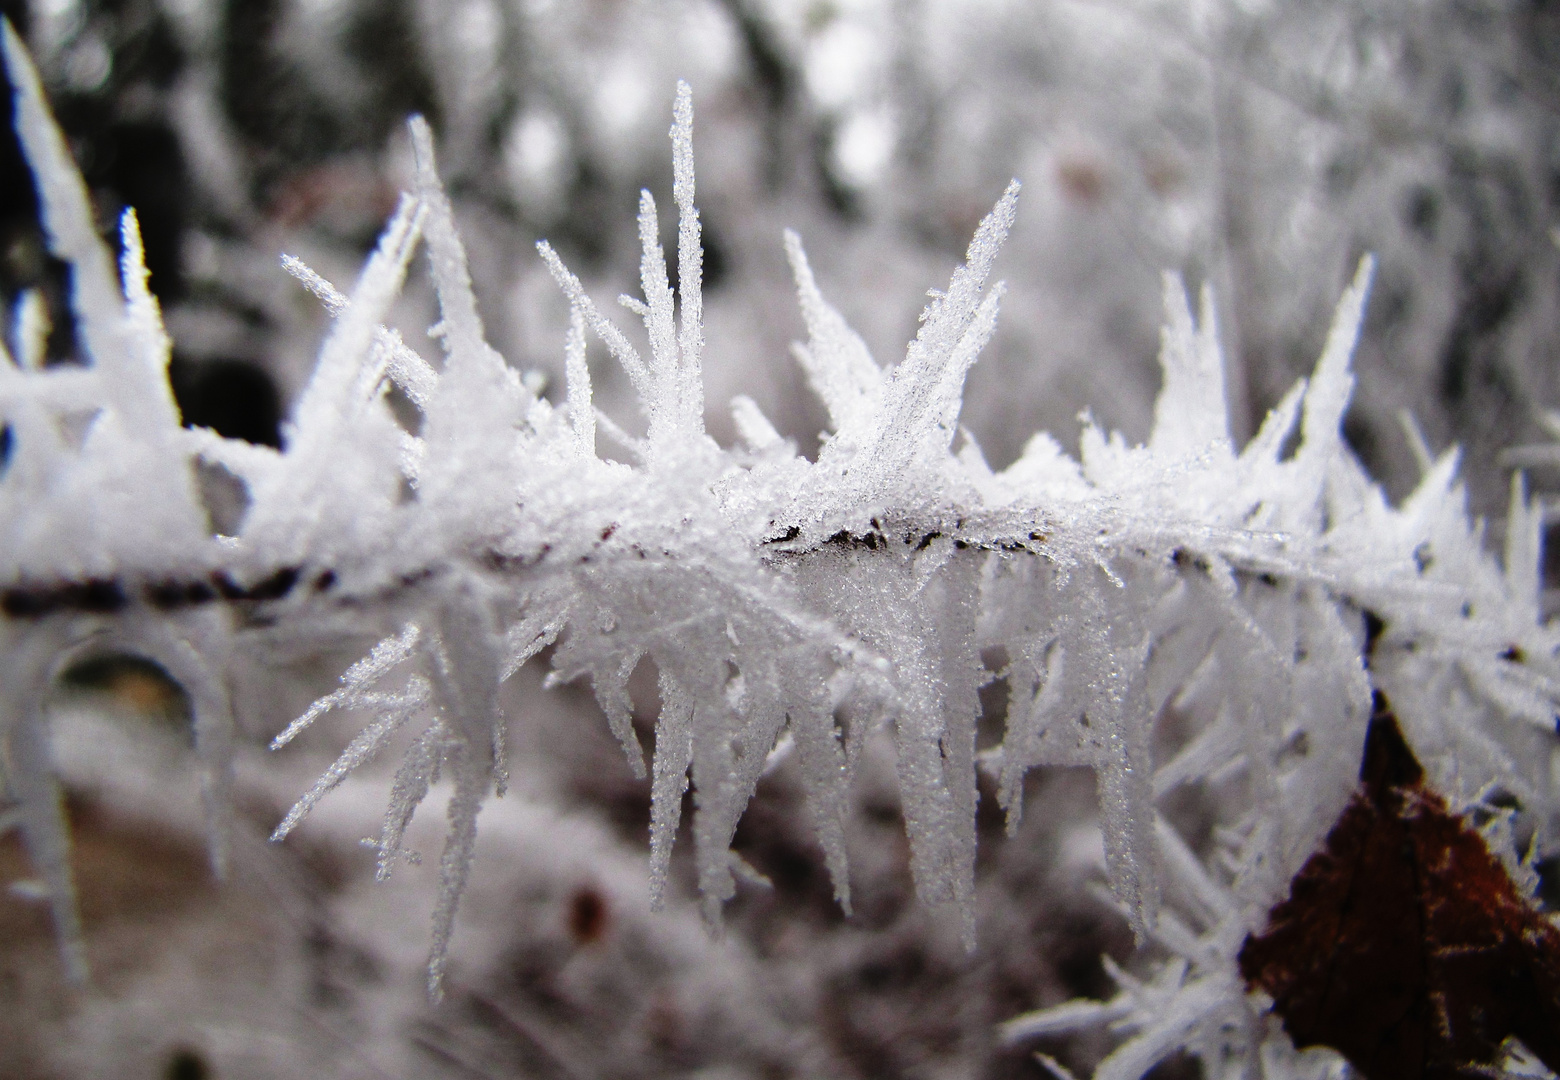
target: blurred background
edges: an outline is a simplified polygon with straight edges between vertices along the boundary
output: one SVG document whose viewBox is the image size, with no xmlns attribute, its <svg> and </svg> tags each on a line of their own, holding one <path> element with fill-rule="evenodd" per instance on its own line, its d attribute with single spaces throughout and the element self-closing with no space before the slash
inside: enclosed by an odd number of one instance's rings
<svg viewBox="0 0 1560 1080">
<path fill-rule="evenodd" d="M 1549 437 L 1543 413 L 1560 402 L 1560 5 L 1553 0 L 3 0 L 0 9 L 27 38 L 105 225 L 134 205 L 175 347 L 172 380 L 186 422 L 277 446 L 327 323 L 316 301 L 279 269 L 286 252 L 347 287 L 411 172 L 405 117 L 419 111 L 432 122 L 490 338 L 511 363 L 561 388 L 567 308 L 533 251 L 546 236 L 599 300 L 637 290 L 636 197 L 645 186 L 670 208 L 669 108 L 677 78 L 692 83 L 705 260 L 709 429 L 730 442 L 729 397 L 744 392 L 808 455 L 826 418 L 787 352 L 802 330 L 779 240 L 785 226 L 800 232 L 825 293 L 889 365 L 1010 176 L 1024 181 L 1017 227 L 998 264 L 1010 287 L 996 337 L 971 375 L 962 419 L 999 469 L 1041 428 L 1075 446 L 1081 409 L 1141 441 L 1156 388 L 1163 270 L 1215 289 L 1236 438 L 1244 438 L 1318 355 L 1336 298 L 1365 251 L 1380 257 L 1345 434 L 1370 471 L 1399 499 L 1419 477 L 1422 454 L 1461 444 L 1471 506 L 1500 529 L 1512 446 Z M 216 884 L 206 869 L 183 693 L 155 668 L 111 659 L 71 672 L 59 690 L 55 733 L 76 829 L 76 860 L 95 979 L 86 991 L 63 985 L 49 928 L 14 831 L 0 845 L 0 1075 L 20 1077 L 1011 1077 L 1047 1075 L 1032 1049 L 1086 1071 L 1109 1046 L 1101 1037 L 1003 1049 L 991 1026 L 1024 1010 L 1113 991 L 1100 955 L 1131 965 L 1126 926 L 1078 883 L 1102 873 L 1089 774 L 1044 770 L 1031 780 L 1031 811 L 1013 839 L 983 798 L 978 952 L 913 902 L 888 753 L 866 765 L 853 826 L 855 915 L 837 911 L 787 765 L 765 778 L 736 844 L 771 886 L 743 885 L 720 939 L 699 927 L 688 872 L 666 913 L 646 910 L 648 788 L 633 780 L 588 693 L 523 672 L 511 688 L 517 784 L 483 812 L 477 879 L 461 907 L 446 1005 L 429 1007 L 420 990 L 436 868 L 409 866 L 378 887 L 357 838 L 374 832 L 388 781 L 371 771 L 342 787 L 285 846 L 264 844 L 268 829 L 349 737 L 351 716 L 268 758 L 262 746 L 361 652 L 343 652 L 239 669 L 244 831 L 232 880 Z M 8 309 L 31 287 L 49 301 L 51 359 L 74 356 L 63 268 L 45 252 L 30 175 L 9 130 L 0 136 L 0 292 Z M 408 343 L 431 356 L 432 290 L 417 269 L 394 316 Z M 592 371 L 606 411 L 635 428 L 626 382 L 593 345 Z M 433 799 L 420 819 L 423 851 L 438 848 L 442 824 Z M 644 738 L 657 709 L 652 675 L 635 699 Z M 1000 734 L 1006 688 L 988 686 L 986 726 Z M 1174 1060 L 1160 1074 L 1193 1076 L 1195 1064 Z"/>
</svg>

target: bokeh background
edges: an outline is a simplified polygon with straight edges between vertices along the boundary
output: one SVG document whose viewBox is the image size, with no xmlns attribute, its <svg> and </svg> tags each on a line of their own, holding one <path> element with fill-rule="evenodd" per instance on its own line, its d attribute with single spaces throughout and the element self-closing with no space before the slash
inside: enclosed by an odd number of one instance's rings
<svg viewBox="0 0 1560 1080">
<path fill-rule="evenodd" d="M 175 347 L 171 376 L 186 422 L 277 446 L 327 323 L 317 303 L 279 268 L 285 252 L 347 286 L 410 175 L 407 115 L 432 122 L 491 340 L 511 363 L 561 389 L 567 308 L 533 252 L 545 235 L 602 301 L 637 288 L 634 210 L 641 186 L 671 206 L 668 128 L 675 80 L 692 83 L 705 258 L 709 430 L 730 441 L 729 397 L 744 392 L 807 454 L 826 418 L 787 352 L 802 332 L 779 239 L 784 226 L 800 232 L 824 290 L 887 365 L 1010 177 L 1024 181 L 1018 224 L 998 266 L 1010 286 L 996 337 L 971 375 L 962 420 L 998 469 L 1040 428 L 1073 446 L 1083 410 L 1141 440 L 1155 394 L 1163 270 L 1216 292 L 1235 436 L 1244 438 L 1318 355 L 1335 299 L 1365 251 L 1380 257 L 1345 434 L 1393 498 L 1409 492 L 1428 453 L 1460 444 L 1471 504 L 1498 537 L 1514 447 L 1554 437 L 1544 411 L 1560 406 L 1560 2 L 1532 0 L 3 0 L 0 7 L 28 40 L 104 224 L 133 204 Z M 1046 1075 L 1036 1048 L 1083 1072 L 1110 1046 L 1104 1036 L 1004 1049 L 992 1026 L 1024 1010 L 1113 991 L 1102 955 L 1133 965 L 1126 925 L 1086 885 L 1102 873 L 1090 775 L 1063 769 L 1035 775 L 1022 828 L 1008 838 L 988 791 L 980 816 L 979 950 L 914 903 L 887 748 L 864 768 L 852 829 L 855 915 L 837 910 L 786 764 L 764 779 L 736 845 L 771 885 L 743 885 L 718 938 L 699 925 L 686 866 L 666 912 L 646 908 L 648 788 L 633 780 L 587 692 L 522 671 L 509 692 L 517 783 L 484 811 L 477 877 L 462 906 L 445 1005 L 428 1006 L 420 988 L 436 868 L 410 865 L 379 886 L 357 838 L 374 832 L 387 782 L 371 770 L 344 785 L 286 845 L 265 844 L 270 827 L 347 739 L 349 716 L 272 756 L 263 744 L 361 653 L 347 641 L 322 654 L 240 665 L 242 835 L 230 881 L 206 871 L 184 696 L 155 668 L 112 658 L 71 672 L 58 690 L 54 732 L 76 831 L 75 859 L 95 976 L 85 990 L 65 986 L 29 866 L 0 812 L 0 1076 L 24 1078 L 393 1077 L 1013 1077 Z M 52 317 L 51 360 L 74 360 L 64 269 L 45 252 L 31 178 L 9 131 L 0 136 L 0 292 L 9 311 L 26 289 L 41 290 Z M 418 269 L 393 317 L 409 343 L 431 356 L 432 291 Z M 626 381 L 593 346 L 592 368 L 602 406 L 633 431 Z M 985 693 L 987 735 L 1000 734 L 1006 687 L 997 679 Z M 649 672 L 634 697 L 645 742 L 658 705 Z M 424 851 L 438 847 L 442 824 L 433 799 L 420 818 Z M 1537 470 L 1536 489 L 1560 489 L 1560 474 Z M 1195 1076 L 1195 1064 L 1177 1059 L 1159 1074 Z"/>
</svg>

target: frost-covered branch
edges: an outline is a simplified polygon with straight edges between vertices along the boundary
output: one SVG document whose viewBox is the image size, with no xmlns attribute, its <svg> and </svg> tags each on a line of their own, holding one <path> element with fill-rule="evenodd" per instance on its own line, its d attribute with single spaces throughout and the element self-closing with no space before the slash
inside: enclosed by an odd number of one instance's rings
<svg viewBox="0 0 1560 1080">
<path fill-rule="evenodd" d="M 1515 483 L 1503 566 L 1468 517 L 1450 451 L 1397 508 L 1365 474 L 1339 433 L 1354 381 L 1349 367 L 1373 268 L 1367 258 L 1343 297 L 1316 372 L 1283 399 L 1244 449 L 1232 443 L 1211 295 L 1195 317 L 1179 280 L 1166 278 L 1162 390 L 1145 446 L 1089 423 L 1077 461 L 1043 433 L 998 473 L 957 421 L 965 376 L 994 330 L 1003 286 L 987 284 L 1017 208 L 1017 183 L 1002 194 L 898 365 L 884 369 L 818 289 L 797 235 L 785 236 L 809 338 L 795 350 L 833 425 L 815 462 L 795 454 L 748 398 L 732 403 L 744 445 L 722 449 L 704 431 L 699 215 L 693 204 L 691 95 L 679 86 L 672 131 L 680 293 L 671 290 L 652 197 L 640 199 L 642 297 L 625 301 L 643 319 L 650 351 L 643 357 L 545 243 L 540 252 L 571 304 L 565 404 L 537 399 L 486 342 L 428 125 L 412 121 L 418 175 L 353 288 L 340 291 L 295 260 L 288 265 L 335 318 L 279 455 L 178 428 L 165 377 L 167 345 L 127 216 L 122 291 L 23 49 L 8 28 L 5 57 L 56 253 L 72 264 L 86 366 L 40 367 L 32 354 L 1 360 L 0 405 L 15 445 L 0 485 L 0 596 L 6 687 L 0 730 L 29 848 L 49 880 L 63 947 L 80 968 L 65 830 L 40 710 L 50 678 L 66 657 L 111 637 L 163 664 L 193 691 L 219 865 L 232 732 L 222 673 L 239 642 L 320 644 L 370 634 L 383 640 L 277 740 L 278 747 L 329 708 L 363 709 L 371 721 L 275 830 L 281 839 L 347 774 L 408 725 L 422 725 L 396 774 L 378 846 L 381 877 L 393 870 L 409 818 L 441 776 L 453 781 L 428 984 L 437 993 L 483 801 L 506 784 L 502 681 L 551 645 L 554 682 L 587 677 L 634 771 L 646 768 L 630 716 L 628 678 L 649 657 L 661 678 L 652 778 L 651 890 L 661 897 L 685 791 L 693 785 L 697 879 L 712 923 L 735 890 L 733 834 L 774 746 L 793 739 L 837 898 L 850 906 L 844 811 L 851 778 L 873 731 L 892 733 L 918 895 L 955 913 L 972 943 L 977 769 L 988 769 L 1015 824 L 1026 772 L 1040 765 L 1085 765 L 1097 771 L 1111 895 L 1138 936 L 1172 957 L 1146 982 L 1118 973 L 1119 998 L 1014 1022 L 1012 1038 L 1107 1021 L 1131 1037 L 1099 1075 L 1133 1077 L 1183 1045 L 1206 1061 L 1255 1061 L 1282 1042 L 1240 980 L 1233 956 L 1328 830 L 1351 792 L 1374 690 L 1386 693 L 1441 789 L 1467 805 L 1499 785 L 1533 814 L 1536 853 L 1555 850 L 1558 815 L 1550 774 L 1560 641 L 1538 612 L 1539 512 Z M 626 370 L 647 422 L 632 465 L 597 456 L 595 435 L 616 429 L 595 410 L 584 351 L 588 327 Z M 421 240 L 440 303 L 442 358 L 431 363 L 381 324 Z M 191 475 L 196 461 L 221 461 L 246 484 L 251 506 L 233 536 L 212 536 Z M 1222 815 L 1212 850 L 1197 852 L 1161 807 L 1188 784 L 1216 792 Z M 1009 686 L 1008 727 L 1001 746 L 976 754 L 981 686 L 998 676 Z M 1187 720 L 1189 735 L 1156 761 L 1155 724 L 1170 710 Z M 393 383 L 423 415 L 415 438 L 398 424 L 385 399 Z M 62 419 L 88 414 L 80 440 L 62 438 Z M 999 648 L 1007 662 L 995 673 L 980 658 Z"/>
</svg>

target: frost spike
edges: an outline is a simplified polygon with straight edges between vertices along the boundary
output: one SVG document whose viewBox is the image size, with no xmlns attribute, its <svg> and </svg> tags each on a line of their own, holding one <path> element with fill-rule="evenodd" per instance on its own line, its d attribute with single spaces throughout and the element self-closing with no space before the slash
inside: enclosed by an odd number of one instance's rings
<svg viewBox="0 0 1560 1080">
<path fill-rule="evenodd" d="M 1073 999 L 1047 1009 L 1025 1013 L 998 1026 L 998 1036 L 1004 1046 L 1012 1046 L 1030 1039 L 1070 1033 L 1081 1028 L 1107 1023 L 1129 1016 L 1134 1012 L 1135 1005 L 1126 994 L 1120 994 L 1108 1002 L 1084 998 Z"/>
<path fill-rule="evenodd" d="M 665 258 L 660 242 L 657 209 L 653 195 L 646 189 L 640 192 L 639 235 L 641 243 L 641 281 L 648 307 L 643 311 L 652 349 L 652 364 L 660 377 L 670 383 L 675 383 L 678 354 L 673 296 L 667 277 Z"/>
<path fill-rule="evenodd" d="M 670 133 L 673 145 L 674 199 L 679 209 L 679 301 L 681 306 L 680 349 L 680 399 L 691 423 L 690 434 L 701 434 L 704 404 L 701 363 L 703 346 L 702 301 L 702 254 L 700 217 L 695 204 L 695 175 L 692 142 L 693 111 L 691 89 L 685 81 L 678 81 L 674 107 L 674 122 Z"/>
<path fill-rule="evenodd" d="M 1242 451 L 1242 461 L 1249 464 L 1276 464 L 1284 443 L 1292 430 L 1308 389 L 1308 381 L 1302 378 L 1295 383 L 1279 402 L 1269 410 L 1256 434 Z"/>
<path fill-rule="evenodd" d="M 1434 466 L 1435 456 L 1431 449 L 1422 429 L 1412 411 L 1404 407 L 1397 410 L 1397 417 L 1422 478 L 1430 472 Z"/>
<path fill-rule="evenodd" d="M 71 302 L 88 355 L 113 385 L 115 405 L 134 416 L 140 413 L 146 388 L 124 364 L 120 299 L 109 250 L 97 233 L 88 192 L 62 135 L 48 110 L 37 72 L 22 41 L 8 19 L 4 19 L 3 36 L 6 67 L 15 95 L 15 126 L 39 193 L 40 212 L 52 254 L 71 265 L 72 275 Z"/>
<path fill-rule="evenodd" d="M 1012 180 L 990 213 L 981 220 L 967 250 L 965 263 L 954 270 L 947 292 L 937 296 L 923 309 L 921 329 L 907 351 L 904 375 L 924 378 L 922 369 L 938 364 L 940 358 L 948 355 L 958 337 L 962 336 L 976 308 L 979 295 L 990 272 L 993 263 L 1015 220 L 1017 197 L 1022 185 L 1016 180 Z"/>
<path fill-rule="evenodd" d="M 167 377 L 171 346 L 163 325 L 158 301 L 148 288 L 149 272 L 145 266 L 142 238 L 137 216 L 134 208 L 126 208 L 121 218 L 122 255 L 121 268 L 130 344 L 142 369 L 142 382 L 146 389 L 144 404 L 153 431 L 172 432 L 180 427 L 179 413 Z"/>
<path fill-rule="evenodd" d="M 746 395 L 734 395 L 731 401 L 732 418 L 740 439 L 752 450 L 760 451 L 781 445 L 783 440 L 779 433 L 754 401 Z"/>
<path fill-rule="evenodd" d="M 619 328 L 603 315 L 585 291 L 577 276 L 568 269 L 546 240 L 539 240 L 535 246 L 554 279 L 571 303 L 581 311 L 588 325 L 607 345 L 609 350 L 624 368 L 642 403 L 647 403 L 655 397 L 651 374 L 638 354 Z"/>
<path fill-rule="evenodd" d="M 1019 184 L 1015 179 L 980 224 L 968 248 L 966 262 L 954 271 L 946 294 L 937 294 L 922 312 L 922 327 L 908 348 L 905 361 L 889 376 L 875 436 L 866 452 L 865 479 L 856 483 L 870 492 L 931 446 L 946 447 L 953 437 L 951 417 L 957 419 L 964 376 L 993 328 L 1000 288 L 982 300 L 981 293 L 996 256 L 1014 221 Z M 945 421 L 950 429 L 939 434 L 936 428 Z"/>
<path fill-rule="evenodd" d="M 817 284 L 798 234 L 788 228 L 783 235 L 785 250 L 790 264 L 810 342 L 805 346 L 797 345 L 792 348 L 812 388 L 828 409 L 834 432 L 851 440 L 867 435 L 882 394 L 883 374 L 864 343 L 839 312 L 824 299 Z"/>
<path fill-rule="evenodd" d="M 406 753 L 394 777 L 379 840 L 375 846 L 377 853 L 376 880 L 382 882 L 388 879 L 397 858 L 409 855 L 402 845 L 404 834 L 416 809 L 426 796 L 431 784 L 436 780 L 444 754 L 447 735 L 442 719 L 436 718 L 413 743 Z"/>
<path fill-rule="evenodd" d="M 1231 996 L 1233 978 L 1211 977 L 1189 983 L 1171 997 L 1156 1020 L 1101 1061 L 1094 1072 L 1094 1080 L 1137 1080 L 1155 1065 L 1188 1043 L 1188 1038 L 1213 1012 L 1226 1004 Z"/>
<path fill-rule="evenodd" d="M 424 207 L 408 196 L 403 197 L 360 276 L 351 296 L 322 348 L 317 366 L 297 406 L 296 449 L 302 451 L 306 439 L 313 439 L 323 451 L 341 418 L 358 413 L 366 397 L 361 393 L 359 372 L 376 328 L 399 289 L 425 219 Z"/>
<path fill-rule="evenodd" d="M 570 303 L 570 320 L 565 349 L 565 375 L 568 413 L 578 455 L 583 458 L 595 458 L 596 421 L 592 398 L 592 385 L 587 361 L 584 316 L 578 303 Z"/>
<path fill-rule="evenodd" d="M 561 611 L 544 609 L 509 627 L 504 636 L 506 654 L 500 675 L 500 682 L 507 682 L 524 664 L 541 651 L 554 643 L 566 625 L 569 614 L 568 608 L 564 607 Z M 543 603 L 533 601 L 536 607 L 541 608 Z"/>
<path fill-rule="evenodd" d="M 647 189 L 640 194 L 639 233 L 642 250 L 640 268 L 642 288 L 647 302 L 640 310 L 649 336 L 651 351 L 650 365 L 655 397 L 646 402 L 650 423 L 649 441 L 654 446 L 685 430 L 687 419 L 681 414 L 687 403 L 680 398 L 682 390 L 673 296 L 668 281 L 664 254 L 659 241 L 657 212 L 654 198 Z"/>
<path fill-rule="evenodd" d="M 269 840 L 276 842 L 285 838 L 303 819 L 323 797 L 340 784 L 347 774 L 375 757 L 386 743 L 418 710 L 427 704 L 431 696 L 427 682 L 419 676 L 409 681 L 408 692 L 403 695 L 388 695 L 377 717 L 353 738 L 347 747 L 309 790 L 298 800 L 272 832 Z"/>
<path fill-rule="evenodd" d="M 388 355 L 387 371 L 391 378 L 419 408 L 426 408 L 436 388 L 438 375 L 422 356 L 405 344 L 398 333 L 381 325 L 374 329 L 374 345 Z M 349 298 L 295 256 L 283 255 L 281 259 L 283 268 L 319 299 L 333 318 L 339 318 L 350 304 Z"/>
<path fill-rule="evenodd" d="M 343 688 L 320 698 L 271 741 L 270 749 L 274 751 L 284 747 L 321 715 L 333 708 L 352 707 L 358 697 L 374 681 L 411 656 L 421 632 L 417 623 L 409 623 L 400 634 L 387 637 L 375 645 L 367 656 L 353 663 L 339 678 Z"/>
<path fill-rule="evenodd" d="M 454 776 L 455 790 L 447 806 L 449 828 L 440 862 L 440 886 L 434 917 L 428 972 L 428 993 L 435 1002 L 442 996 L 442 978 L 456 911 L 467 881 L 474 850 L 477 816 L 490 789 L 502 796 L 507 780 L 502 759 L 504 715 L 498 697 L 503 639 L 498 635 L 490 607 L 479 590 L 468 585 L 455 587 L 446 595 L 439 614 L 439 634 L 431 644 L 432 673 L 437 702 L 450 737 L 444 751 Z"/>
<path fill-rule="evenodd" d="M 1323 352 L 1313 375 L 1305 398 L 1301 421 L 1301 441 L 1296 458 L 1307 459 L 1326 454 L 1339 440 L 1342 420 L 1355 383 L 1350 366 L 1362 325 L 1364 310 L 1375 268 L 1375 258 L 1367 253 L 1360 260 L 1355 276 L 1338 303 Z"/>
<path fill-rule="evenodd" d="M 443 338 L 448 362 L 456 368 L 475 364 L 502 372 L 508 367 L 487 342 L 472 288 L 465 249 L 455 225 L 452 208 L 437 172 L 433 134 L 425 118 L 417 114 L 410 119 L 409 125 L 416 169 L 417 198 L 429 209 L 426 230 L 432 275 L 446 332 Z M 529 398 L 529 391 L 520 390 Z"/>
<path fill-rule="evenodd" d="M 627 450 L 642 463 L 647 461 L 650 455 L 647 441 L 629 435 L 609 416 L 598 408 L 593 410 L 596 425 L 600 433 L 623 449 Z"/>
<path fill-rule="evenodd" d="M 364 543 L 392 516 L 401 481 L 399 465 L 400 431 L 378 393 L 383 370 L 370 347 L 375 330 L 399 290 L 425 214 L 419 202 L 405 196 L 355 284 L 350 301 L 323 344 L 316 367 L 295 408 L 295 419 L 284 455 L 251 486 L 252 502 L 243 527 L 244 540 L 273 559 L 299 562 L 310 557 L 333 557 L 333 548 Z"/>
<path fill-rule="evenodd" d="M 965 378 L 995 330 L 1001 301 L 1006 291 L 1005 282 L 998 281 L 982 300 L 964 333 L 951 353 L 940 374 L 936 387 L 927 404 L 927 409 L 938 448 L 945 449 L 950 446 L 957 429 L 957 418 L 962 405 L 962 393 Z M 918 415 L 917 420 L 925 424 L 926 420 Z"/>
<path fill-rule="evenodd" d="M 1204 909 L 1204 913 L 1212 922 L 1239 916 L 1228 891 L 1215 882 L 1205 867 L 1181 836 L 1162 816 L 1156 812 L 1154 828 L 1164 866 L 1170 876 L 1190 893 L 1192 898 Z"/>
<path fill-rule="evenodd" d="M 336 347 L 347 354 L 341 361 L 342 370 L 350 366 L 350 358 L 366 355 L 370 338 L 403 283 L 410 259 L 429 216 L 426 204 L 403 194 L 372 255 L 361 273 L 350 298 L 345 304 L 332 335 L 341 334 L 346 341 Z M 322 356 L 321 369 L 329 369 Z M 333 343 L 328 338 L 326 349 Z"/>
<path fill-rule="evenodd" d="M 1199 318 L 1194 322 L 1184 282 L 1177 274 L 1165 273 L 1163 283 L 1166 323 L 1161 332 L 1160 362 L 1164 380 L 1154 408 L 1154 424 L 1149 447 L 1172 456 L 1196 456 L 1215 446 L 1228 452 L 1230 444 L 1222 359 L 1217 341 L 1217 330 L 1211 289 L 1205 285 L 1201 293 Z"/>
</svg>

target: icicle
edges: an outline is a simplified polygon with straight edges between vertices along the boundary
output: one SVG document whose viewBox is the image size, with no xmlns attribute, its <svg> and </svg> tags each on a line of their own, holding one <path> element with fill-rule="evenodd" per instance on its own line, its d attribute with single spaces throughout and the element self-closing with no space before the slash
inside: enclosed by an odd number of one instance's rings
<svg viewBox="0 0 1560 1080">
<path fill-rule="evenodd" d="M 11 771 L 10 783 L 20 803 L 22 833 L 31 858 L 46 884 L 60 953 L 70 980 L 84 984 L 88 975 L 85 947 L 70 864 L 70 832 L 64 809 L 63 793 L 53 775 L 44 720 L 37 707 L 11 727 L 8 741 Z"/>
<path fill-rule="evenodd" d="M 785 722 L 785 716 L 768 701 L 758 703 L 740 702 L 740 710 L 729 700 L 724 707 L 707 704 L 699 705 L 699 727 L 693 747 L 692 776 L 699 795 L 693 825 L 698 882 L 706 924 L 719 925 L 722 905 L 736 893 L 733 869 L 735 854 L 729 849 L 740 817 L 752 797 L 771 748 Z"/>
<path fill-rule="evenodd" d="M 635 777 L 642 780 L 646 775 L 643 752 L 633 728 L 632 703 L 627 690 L 628 681 L 642 656 L 641 652 L 632 652 L 616 663 L 591 669 L 593 693 L 608 719 L 610 729 L 624 751 L 625 757 Z"/>
<path fill-rule="evenodd" d="M 847 916 L 852 912 L 849 873 L 844 825 L 849 811 L 849 772 L 846 759 L 827 694 L 814 701 L 804 701 L 792 707 L 788 729 L 793 736 L 804 779 L 809 810 L 830 873 L 836 899 Z"/>
<path fill-rule="evenodd" d="M 190 696 L 196 753 L 202 767 L 202 794 L 206 817 L 208 847 L 213 873 L 220 879 L 226 875 L 233 824 L 233 785 L 235 726 L 232 703 L 224 673 L 231 654 L 231 631 L 222 612 L 195 612 L 186 617 L 186 633 L 177 633 L 174 625 L 161 625 L 144 618 L 126 642 L 133 652 L 137 640 Z"/>
<path fill-rule="evenodd" d="M 4 694 L 0 696 L 0 744 L 7 783 L 19 803 L 21 832 L 32 864 L 45 882 L 58 945 L 68 978 L 82 984 L 89 974 L 70 861 L 70 835 L 61 788 L 55 774 L 43 701 L 54 669 L 51 661 L 63 644 L 57 632 L 41 632 L 22 637 L 4 633 L 0 664 Z"/>
<path fill-rule="evenodd" d="M 681 802 L 689 781 L 688 773 L 693 756 L 695 698 L 671 675 L 663 668 L 659 679 L 662 708 L 656 724 L 656 742 L 653 760 L 650 883 L 652 909 L 663 907 L 671 851 L 681 815 Z"/>
<path fill-rule="evenodd" d="M 488 770 L 471 759 L 472 750 L 468 745 L 454 748 L 452 763 L 456 788 L 448 806 L 449 829 L 440 863 L 440 887 L 433 920 L 427 977 L 427 989 L 430 1000 L 436 1003 L 443 999 L 443 979 L 446 968 L 449 942 L 452 935 L 457 907 L 466 885 L 475 848 L 476 819 L 488 787 Z"/>
</svg>

